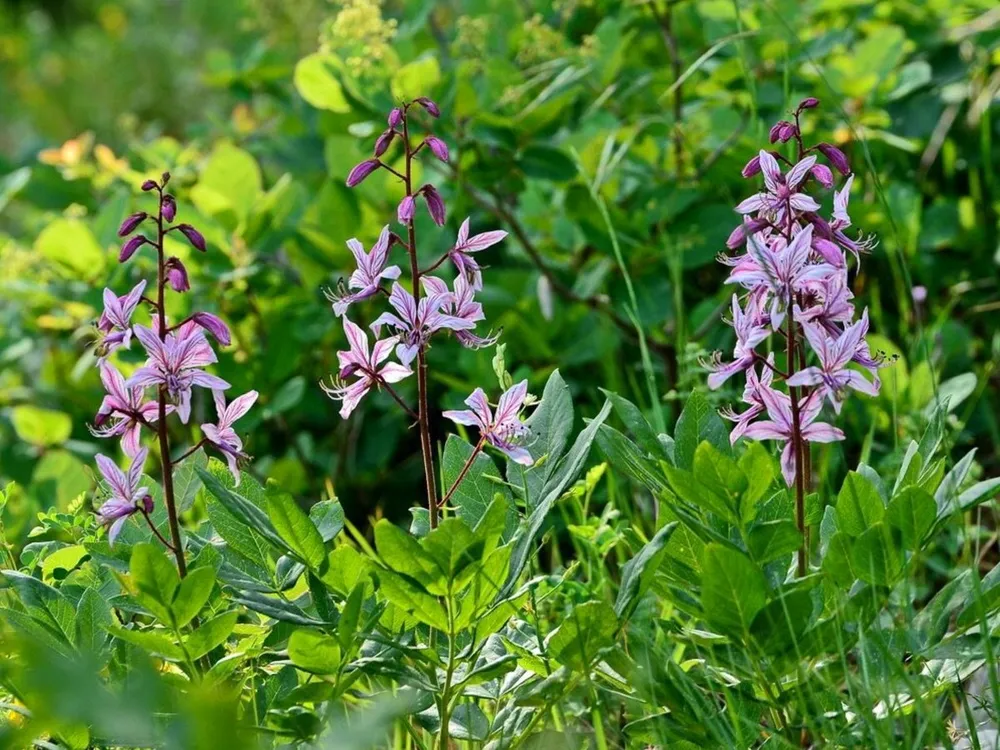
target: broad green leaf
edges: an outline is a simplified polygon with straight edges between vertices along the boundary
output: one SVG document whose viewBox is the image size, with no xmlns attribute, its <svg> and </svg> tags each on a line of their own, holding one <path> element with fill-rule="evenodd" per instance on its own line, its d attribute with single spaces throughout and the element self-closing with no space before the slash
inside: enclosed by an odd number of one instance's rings
<svg viewBox="0 0 1000 750">
<path fill-rule="evenodd" d="M 333 62 L 328 54 L 314 53 L 300 60 L 296 65 L 293 77 L 294 85 L 302 97 L 314 107 L 331 111 L 340 114 L 346 114 L 352 110 L 339 82 L 332 71 Z"/>
<path fill-rule="evenodd" d="M 77 648 L 82 652 L 94 655 L 100 654 L 104 649 L 108 637 L 107 629 L 114 621 L 110 606 L 101 594 L 96 588 L 90 587 L 85 590 L 81 597 L 77 606 L 74 623 Z"/>
<path fill-rule="evenodd" d="M 182 580 L 171 605 L 175 626 L 180 627 L 187 625 L 201 610 L 207 602 L 215 585 L 216 573 L 212 567 L 200 567 L 190 570 Z"/>
<path fill-rule="evenodd" d="M 198 659 L 224 643 L 234 629 L 239 618 L 239 612 L 234 610 L 219 615 L 201 623 L 195 631 L 186 637 L 184 642 L 191 659 Z"/>
<path fill-rule="evenodd" d="M 622 567 L 621 582 L 614 606 L 615 612 L 619 619 L 623 621 L 629 618 L 642 598 L 652 585 L 659 565 L 666 553 L 667 544 L 677 527 L 679 522 L 672 522 L 661 528 L 647 544 L 643 546 L 637 554 Z"/>
<path fill-rule="evenodd" d="M 600 390 L 611 402 L 615 412 L 634 439 L 635 443 L 647 453 L 655 458 L 668 461 L 672 460 L 671 456 L 638 407 L 628 400 L 613 392 L 602 389 Z"/>
<path fill-rule="evenodd" d="M 747 633 L 755 616 L 767 604 L 768 588 L 763 572 L 742 553 L 716 543 L 711 543 L 704 550 L 701 600 L 706 619 L 712 625 L 730 634 L 742 635 Z"/>
<path fill-rule="evenodd" d="M 787 520 L 776 520 L 762 523 L 755 526 L 750 530 L 748 537 L 748 545 L 751 556 L 758 564 L 766 563 L 792 553 L 799 549 L 802 543 L 802 536 L 793 521 Z"/>
<path fill-rule="evenodd" d="M 363 556 L 359 552 L 349 545 L 342 545 L 337 547 L 328 555 L 327 564 L 321 575 L 321 580 L 328 586 L 343 596 L 347 596 L 359 583 L 366 583 L 367 588 L 371 588 L 369 577 L 371 566 L 369 559 Z"/>
<path fill-rule="evenodd" d="M 68 644 L 75 643 L 75 613 L 73 607 L 60 591 L 29 575 L 11 570 L 5 570 L 1 572 L 11 587 L 15 590 L 21 602 L 31 617 L 46 626 Z"/>
<path fill-rule="evenodd" d="M 975 586 L 970 586 L 971 592 L 970 600 L 958 616 L 956 624 L 962 628 L 978 624 L 983 620 L 993 615 L 1000 606 L 1000 565 L 995 565 L 981 581 L 977 594 Z"/>
<path fill-rule="evenodd" d="M 264 539 L 278 551 L 285 552 L 289 547 L 275 529 L 266 513 L 256 504 L 238 494 L 213 473 L 210 465 L 209 469 L 196 469 L 204 484 L 207 491 L 238 521 L 259 537 Z M 270 568 L 264 560 L 255 560 L 247 557 L 263 567 Z M 261 501 L 266 504 L 266 498 Z"/>
<path fill-rule="evenodd" d="M 481 451 L 475 458 L 462 480 L 454 490 L 449 503 L 457 509 L 457 514 L 470 528 L 477 524 L 497 493 L 511 501 L 510 491 L 502 481 L 500 472 L 493 460 Z M 447 440 L 441 464 L 443 484 L 447 491 L 453 486 L 462 470 L 473 453 L 474 447 L 454 434 L 450 434 Z M 509 520 L 510 532 L 516 522 L 516 515 L 512 514 Z"/>
<path fill-rule="evenodd" d="M 617 618 L 614 611 L 605 601 L 591 601 L 576 606 L 567 616 L 548 642 L 548 649 L 558 662 L 578 671 L 589 670 L 600 651 L 612 645 L 618 626 Z"/>
<path fill-rule="evenodd" d="M 330 542 L 343 530 L 345 517 L 343 509 L 339 502 L 335 499 L 319 501 L 312 506 L 309 511 L 309 517 L 319 532 L 324 543 Z"/>
<path fill-rule="evenodd" d="M 889 528 L 885 523 L 880 522 L 874 524 L 854 540 L 851 555 L 851 561 L 854 569 L 861 580 L 874 585 L 889 586 L 895 583 L 903 569 L 903 556 L 893 538 Z"/>
<path fill-rule="evenodd" d="M 656 460 L 646 454 L 627 437 L 607 424 L 600 426 L 596 439 L 598 446 L 613 468 L 622 472 L 647 489 L 655 496 L 660 496 L 668 489 L 665 478 Z"/>
<path fill-rule="evenodd" d="M 342 650 L 345 654 L 349 654 L 351 645 L 359 625 L 362 607 L 365 597 L 365 586 L 363 582 L 357 584 L 352 590 L 345 603 L 338 622 L 337 631 L 337 636 Z"/>
<path fill-rule="evenodd" d="M 441 522 L 438 527 L 430 532 L 420 543 L 423 548 L 434 560 L 449 582 L 457 582 L 470 567 L 481 560 L 485 544 L 484 540 L 476 536 L 465 522 L 458 518 L 448 518 Z"/>
<path fill-rule="evenodd" d="M 103 276 L 106 263 L 106 252 L 100 245 L 85 222 L 74 218 L 58 218 L 43 229 L 35 241 L 34 248 L 40 255 L 53 263 L 68 277 L 89 280 L 97 279 Z"/>
<path fill-rule="evenodd" d="M 479 706 L 473 703 L 461 703 L 453 710 L 449 720 L 449 733 L 451 737 L 457 740 L 480 743 L 485 742 L 489 734 L 490 722 Z"/>
<path fill-rule="evenodd" d="M 444 632 L 448 631 L 448 618 L 437 597 L 420 588 L 417 584 L 405 577 L 388 570 L 379 570 L 378 575 L 381 592 L 387 600 L 404 612 L 425 624 Z"/>
<path fill-rule="evenodd" d="M 299 629 L 293 632 L 289 639 L 288 646 L 288 655 L 294 665 L 304 671 L 324 675 L 336 674 L 341 664 L 341 650 L 337 640 L 330 636 L 314 630 Z"/>
<path fill-rule="evenodd" d="M 198 209 L 206 214 L 218 216 L 231 211 L 238 222 L 246 218 L 255 201 L 262 192 L 262 174 L 256 160 L 251 154 L 228 141 L 220 141 L 216 145 L 200 175 L 199 182 L 191 189 L 191 197 Z"/>
<path fill-rule="evenodd" d="M 184 660 L 184 654 L 181 648 L 168 636 L 166 631 L 162 629 L 152 630 L 137 630 L 129 629 L 116 625 L 111 625 L 107 629 L 114 637 L 131 644 L 137 646 L 150 654 L 164 659 L 168 661 L 179 662 Z"/>
<path fill-rule="evenodd" d="M 66 510 L 70 503 L 84 493 L 91 489 L 93 481 L 91 469 L 75 455 L 62 448 L 55 448 L 46 450 L 35 466 L 28 491 L 41 507 L 54 507 L 60 510 Z"/>
<path fill-rule="evenodd" d="M 963 493 L 959 491 L 970 472 L 976 452 L 974 448 L 962 458 L 943 478 L 935 494 L 935 501 L 937 509 L 937 517 L 940 519 L 953 512 L 966 510 L 966 506 L 972 507 L 990 495 L 1000 484 L 996 479 L 988 480 L 979 483 Z"/>
<path fill-rule="evenodd" d="M 846 476 L 836 502 L 838 529 L 853 536 L 858 536 L 883 518 L 885 511 L 885 507 L 876 487 L 861 474 L 852 471 Z"/>
<path fill-rule="evenodd" d="M 529 468 L 507 461 L 507 477 L 512 483 L 519 484 L 523 472 L 523 483 L 529 508 L 534 507 L 541 499 L 542 488 L 556 468 L 561 459 L 573 427 L 574 413 L 570 391 L 559 371 L 555 369 L 549 377 L 544 388 L 541 402 L 526 422 L 531 431 L 532 442 L 530 451 L 533 459 L 541 462 Z"/>
<path fill-rule="evenodd" d="M 748 524 L 753 521 L 756 516 L 761 502 L 765 497 L 774 480 L 776 474 L 773 458 L 760 442 L 750 442 L 739 460 L 738 465 L 748 481 L 747 487 L 744 491 L 739 503 L 740 517 L 744 524 Z"/>
<path fill-rule="evenodd" d="M 774 599 L 758 612 L 752 622 L 750 630 L 754 638 L 767 653 L 779 655 L 790 651 L 794 653 L 795 646 L 808 626 L 813 608 L 813 600 L 808 590 L 797 590 L 789 592 Z"/>
<path fill-rule="evenodd" d="M 374 534 L 377 552 L 384 563 L 394 570 L 412 578 L 429 591 L 439 595 L 445 594 L 447 590 L 447 576 L 437 560 L 414 538 L 386 519 L 382 519 L 375 525 Z"/>
<path fill-rule="evenodd" d="M 324 543 L 319 531 L 308 516 L 298 505 L 294 498 L 289 494 L 282 492 L 274 494 L 268 494 L 266 507 L 268 517 L 278 534 L 292 553 L 300 560 L 313 570 L 318 570 L 326 558 Z"/>
<path fill-rule="evenodd" d="M 180 580 L 176 569 L 160 546 L 149 543 L 140 543 L 133 547 L 130 564 L 130 575 L 140 602 L 149 609 L 160 619 L 169 622 L 171 616 L 171 603 L 180 584 Z"/>
<path fill-rule="evenodd" d="M 441 77 L 440 64 L 435 56 L 427 55 L 397 69 L 390 84 L 394 100 L 411 100 L 421 96 L 431 96 Z"/>
<path fill-rule="evenodd" d="M 915 487 L 909 487 L 893 498 L 886 511 L 885 522 L 900 532 L 903 545 L 906 549 L 915 551 L 919 549 L 924 538 L 934 523 L 936 512 L 934 500 L 927 492 Z"/>
<path fill-rule="evenodd" d="M 832 534 L 828 542 L 822 564 L 823 570 L 840 586 L 846 587 L 855 581 L 858 577 L 853 565 L 852 549 L 853 545 L 851 537 L 845 533 L 839 531 Z"/>
<path fill-rule="evenodd" d="M 694 472 L 699 481 L 711 487 L 715 494 L 727 498 L 727 503 L 732 509 L 735 516 L 739 497 L 748 488 L 748 480 L 735 461 L 728 455 L 720 451 L 709 442 L 703 441 L 696 448 L 693 462 Z"/>
<path fill-rule="evenodd" d="M 18 437 L 25 442 L 42 447 L 47 447 L 63 443 L 69 438 L 72 430 L 72 421 L 70 416 L 61 412 L 25 404 L 14 407 L 11 411 L 11 421 Z"/>
<path fill-rule="evenodd" d="M 723 422 L 714 409 L 700 392 L 696 391 L 690 395 L 676 424 L 674 436 L 676 466 L 689 471 L 693 468 L 696 449 L 701 442 L 707 441 L 723 453 L 731 453 L 728 433 Z"/>
</svg>

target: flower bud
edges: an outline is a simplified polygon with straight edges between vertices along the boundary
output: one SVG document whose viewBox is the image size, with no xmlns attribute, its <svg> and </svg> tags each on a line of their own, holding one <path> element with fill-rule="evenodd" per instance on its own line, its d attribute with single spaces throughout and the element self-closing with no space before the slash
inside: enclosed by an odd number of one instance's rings
<svg viewBox="0 0 1000 750">
<path fill-rule="evenodd" d="M 161 176 L 161 185 L 165 188 L 171 177 L 170 173 L 168 171 L 164 171 Z"/>
<path fill-rule="evenodd" d="M 360 368 L 359 364 L 354 363 L 350 363 L 340 369 L 338 374 L 341 379 L 345 379 L 356 373 Z"/>
<path fill-rule="evenodd" d="M 426 110 L 431 115 L 436 118 L 440 116 L 440 111 L 437 104 L 427 97 L 417 97 L 414 101 Z"/>
<path fill-rule="evenodd" d="M 161 202 L 161 208 L 163 219 L 168 222 L 173 222 L 176 214 L 176 200 L 171 194 L 165 194 Z"/>
<path fill-rule="evenodd" d="M 445 205 L 440 195 L 433 186 L 427 185 L 422 188 L 423 195 L 432 218 L 438 226 L 444 226 L 446 215 Z"/>
<path fill-rule="evenodd" d="M 744 178 L 749 178 L 761 172 L 760 161 L 760 156 L 756 154 L 744 167 L 741 173 Z"/>
<path fill-rule="evenodd" d="M 834 183 L 832 171 L 826 165 L 820 164 L 815 164 L 810 171 L 817 181 L 825 187 L 828 188 L 832 188 Z"/>
<path fill-rule="evenodd" d="M 807 97 L 800 102 L 798 106 L 798 111 L 815 108 L 819 105 L 819 100 L 814 97 Z"/>
<path fill-rule="evenodd" d="M 836 267 L 841 268 L 845 267 L 845 260 L 843 251 L 833 242 L 824 238 L 814 237 L 812 244 L 812 248 L 827 262 Z"/>
<path fill-rule="evenodd" d="M 787 142 L 798 135 L 799 131 L 795 125 L 789 122 L 784 122 L 778 132 L 778 140 L 783 143 Z"/>
<path fill-rule="evenodd" d="M 221 319 L 214 315 L 206 312 L 198 312 L 191 316 L 191 320 L 207 331 L 214 337 L 224 346 L 228 346 L 231 342 L 231 336 L 228 326 Z"/>
<path fill-rule="evenodd" d="M 141 500 L 142 504 L 142 512 L 147 515 L 153 512 L 154 506 L 154 501 L 150 494 L 146 494 Z"/>
<path fill-rule="evenodd" d="M 122 247 L 119 256 L 119 262 L 123 263 L 129 260 L 141 246 L 150 242 L 144 235 L 138 235 L 129 239 Z"/>
<path fill-rule="evenodd" d="M 136 212 L 127 217 L 122 223 L 118 230 L 118 237 L 124 237 L 134 232 L 139 225 L 147 218 L 148 214 L 145 212 Z"/>
<path fill-rule="evenodd" d="M 359 184 L 380 167 L 380 162 L 376 159 L 370 159 L 362 162 L 357 165 L 352 169 L 347 178 L 346 183 L 347 187 L 354 187 Z"/>
<path fill-rule="evenodd" d="M 388 115 L 388 126 L 393 129 L 397 127 L 401 124 L 403 117 L 403 111 L 399 108 L 393 108 Z"/>
<path fill-rule="evenodd" d="M 840 149 L 826 142 L 817 145 L 818 150 L 825 156 L 832 166 L 838 170 L 841 174 L 846 175 L 850 173 L 850 167 L 846 156 Z"/>
<path fill-rule="evenodd" d="M 397 211 L 397 217 L 400 223 L 404 224 L 408 224 L 413 221 L 415 207 L 414 198 L 411 196 L 405 196 L 399 204 Z"/>
<path fill-rule="evenodd" d="M 769 140 L 772 144 L 777 142 L 784 127 L 790 124 L 786 121 L 782 120 L 774 124 L 769 132 Z"/>
<path fill-rule="evenodd" d="M 194 248 L 202 252 L 206 252 L 206 243 L 202 234 L 189 224 L 178 224 L 175 228 L 183 234 Z"/>
<path fill-rule="evenodd" d="M 440 139 L 434 136 L 428 136 L 424 142 L 436 157 L 443 162 L 448 162 L 449 158 L 449 151 L 447 145 Z"/>
<path fill-rule="evenodd" d="M 396 134 L 394 130 L 388 129 L 381 134 L 376 141 L 374 147 L 374 155 L 378 157 L 382 156 L 390 146 Z"/>
<path fill-rule="evenodd" d="M 911 291 L 912 297 L 915 303 L 920 304 L 926 302 L 928 294 L 927 287 L 920 285 L 912 287 Z"/>
<path fill-rule="evenodd" d="M 142 183 L 141 188 L 142 191 L 147 192 L 155 189 L 159 186 L 155 181 L 151 179 L 147 179 Z"/>
<path fill-rule="evenodd" d="M 166 278 L 172 289 L 176 292 L 187 292 L 190 288 L 189 280 L 186 269 L 181 261 L 175 257 L 170 257 L 165 264 Z"/>
</svg>

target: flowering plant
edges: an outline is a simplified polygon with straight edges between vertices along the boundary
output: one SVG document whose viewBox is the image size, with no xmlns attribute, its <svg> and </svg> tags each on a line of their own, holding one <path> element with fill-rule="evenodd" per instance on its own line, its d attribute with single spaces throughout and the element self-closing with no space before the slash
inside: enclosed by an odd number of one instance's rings
<svg viewBox="0 0 1000 750">
<path fill-rule="evenodd" d="M 340 416 L 347 419 L 371 388 L 386 390 L 419 425 L 430 527 L 437 527 L 439 508 L 448 501 L 485 445 L 493 446 L 519 463 L 531 465 L 532 459 L 523 444 L 529 432 L 520 417 L 528 392 L 524 381 L 502 395 L 494 417 L 483 390 L 477 389 L 467 401 L 474 411 L 450 411 L 443 414 L 459 424 L 478 426 L 481 438 L 451 488 L 439 500 L 430 430 L 426 352 L 434 336 L 450 331 L 462 346 L 475 349 L 493 345 L 498 335 L 481 336 L 474 331 L 486 316 L 474 295 L 483 288 L 482 267 L 474 256 L 505 239 L 507 232 L 496 230 L 470 235 L 470 218 L 463 220 L 451 249 L 421 270 L 414 222 L 418 201 L 423 202 L 435 224 L 443 226 L 447 217 L 444 199 L 431 183 L 415 186 L 413 168 L 417 156 L 425 150 L 442 162 L 449 162 L 450 152 L 444 141 L 429 133 L 417 142 L 411 132 L 414 112 L 421 110 L 434 119 L 440 116 L 438 104 L 423 96 L 390 110 L 387 128 L 375 140 L 373 157 L 356 165 L 347 176 L 346 185 L 353 188 L 381 169 L 388 172 L 402 182 L 405 193 L 397 207 L 397 221 L 405 227 L 405 239 L 385 226 L 370 252 L 355 238 L 347 243 L 358 265 L 347 284 L 328 294 L 336 315 L 344 317 L 343 325 L 350 349 L 338 352 L 340 370 L 331 386 L 320 384 L 330 397 L 341 402 Z M 370 325 L 376 339 L 370 348 L 367 334 L 346 316 L 350 305 L 381 295 L 385 295 L 394 312 L 383 312 Z M 412 375 L 416 362 L 417 406 L 412 409 L 392 386 Z M 397 280 L 402 274 L 398 265 L 388 265 L 390 251 L 399 245 L 408 254 L 410 291 Z M 451 287 L 432 273 L 450 260 L 457 274 Z M 385 156 L 396 142 L 403 155 L 401 171 L 393 167 Z M 395 332 L 380 339 L 383 327 Z M 382 281 L 393 281 L 391 291 L 384 288 Z M 398 362 L 385 362 L 394 351 Z"/>
<path fill-rule="evenodd" d="M 207 252 L 205 237 L 189 223 L 174 223 L 178 206 L 175 197 L 166 190 L 171 175 L 164 173 L 160 180 L 145 180 L 141 191 L 157 195 L 158 208 L 154 215 L 141 210 L 124 219 L 117 234 L 126 239 L 118 258 L 124 264 L 146 245 L 155 250 L 157 263 L 154 297 L 145 296 L 147 281 L 141 281 L 127 294 L 119 298 L 111 289 L 104 289 L 104 310 L 99 321 L 98 364 L 107 393 L 95 418 L 91 433 L 100 438 L 120 437 L 123 451 L 132 460 L 127 474 L 122 472 L 111 458 L 99 454 L 96 461 L 111 493 L 98 512 L 99 520 L 109 525 L 109 541 L 113 544 L 128 517 L 141 513 L 155 536 L 173 552 L 181 576 L 187 571 L 173 482 L 174 468 L 201 448 L 213 447 L 226 458 L 236 483 L 240 482 L 238 463 L 248 458 L 232 425 L 251 408 L 259 396 L 255 390 L 245 393 L 227 406 L 223 394 L 230 386 L 228 382 L 203 370 L 218 360 L 206 333 L 225 346 L 232 340 L 228 326 L 214 314 L 199 310 L 173 325 L 167 313 L 168 289 L 181 294 L 191 289 L 187 271 L 180 258 L 166 255 L 164 243 L 169 232 L 179 233 L 199 252 Z M 193 387 L 212 390 L 219 419 L 218 424 L 202 424 L 202 439 L 178 456 L 172 454 L 167 417 L 175 414 L 184 425 L 191 417 Z M 140 446 L 143 428 L 156 432 L 170 540 L 164 536 L 152 521 L 153 501 L 146 488 L 139 486 L 148 450 Z M 146 352 L 147 361 L 127 379 L 108 359 L 114 351 L 129 348 L 134 337 Z M 150 326 L 133 323 L 132 318 L 143 302 L 151 309 Z M 145 225 L 152 225 L 151 237 L 138 231 Z"/>
<path fill-rule="evenodd" d="M 862 254 L 872 249 L 872 239 L 852 239 L 843 231 L 852 225 L 846 209 L 853 180 L 847 158 L 838 148 L 826 143 L 805 147 L 800 121 L 803 113 L 818 106 L 817 98 L 804 99 L 793 113 L 794 122 L 781 120 L 770 131 L 770 143 L 794 143 L 796 154 L 794 162 L 777 151 L 762 150 L 742 169 L 743 177 L 762 176 L 765 189 L 743 200 L 735 209 L 745 217 L 726 242 L 730 250 L 745 246 L 744 254 L 720 256 L 720 261 L 732 269 L 725 282 L 743 287 L 744 295 L 733 294 L 730 322 L 737 336 L 732 361 L 725 362 L 718 353 L 706 365 L 711 372 L 707 382 L 713 390 L 737 374 L 746 373 L 743 401 L 750 407 L 739 413 L 728 407 L 721 414 L 737 424 L 730 437 L 734 443 L 739 437 L 782 442 L 781 469 L 787 485 L 795 487 L 798 530 L 804 532 L 804 496 L 810 484 L 811 444 L 843 440 L 845 433 L 831 424 L 817 420 L 825 400 L 839 413 L 843 400 L 851 389 L 873 396 L 879 392 L 881 358 L 873 358 L 864 339 L 870 325 L 866 308 L 858 320 L 849 287 L 848 252 L 855 258 L 855 274 Z M 833 215 L 829 221 L 821 216 L 821 204 L 807 192 L 814 183 L 829 190 L 834 186 L 833 169 L 817 160 L 818 153 L 847 179 L 833 197 Z M 783 369 L 775 362 L 774 351 L 764 356 L 757 349 L 776 335 L 784 351 Z M 805 544 L 799 554 L 799 574 L 806 573 Z M 847 366 L 853 363 L 870 372 L 872 380 Z M 807 365 L 810 351 L 817 364 Z M 776 389 L 783 382 L 785 393 Z"/>
</svg>

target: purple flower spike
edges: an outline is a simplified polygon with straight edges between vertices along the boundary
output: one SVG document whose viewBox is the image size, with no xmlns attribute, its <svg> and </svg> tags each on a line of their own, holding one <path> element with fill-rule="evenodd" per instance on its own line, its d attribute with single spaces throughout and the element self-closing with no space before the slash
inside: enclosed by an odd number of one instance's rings
<svg viewBox="0 0 1000 750">
<path fill-rule="evenodd" d="M 122 247 L 118 259 L 120 263 L 127 262 L 135 253 L 139 248 L 146 244 L 152 244 L 144 235 L 137 235 L 130 238 Z"/>
<path fill-rule="evenodd" d="M 393 280 L 399 278 L 401 271 L 397 265 L 386 266 L 389 250 L 391 246 L 392 235 L 387 224 L 382 230 L 378 240 L 372 248 L 370 252 L 366 252 L 363 246 L 358 240 L 353 238 L 347 242 L 357 264 L 357 268 L 351 276 L 347 286 L 355 292 L 331 298 L 335 315 L 339 317 L 343 315 L 351 304 L 375 296 L 378 292 L 382 279 Z"/>
<path fill-rule="evenodd" d="M 235 399 L 227 407 L 223 391 L 216 389 L 213 393 L 218 419 L 217 424 L 202 424 L 201 429 L 206 439 L 224 454 L 237 487 L 240 482 L 239 462 L 244 461 L 248 458 L 243 451 L 243 443 L 233 428 L 234 423 L 247 413 L 258 398 L 258 391 L 252 390 Z"/>
<path fill-rule="evenodd" d="M 147 488 L 138 486 L 148 451 L 142 448 L 133 458 L 127 473 L 123 472 L 112 459 L 101 454 L 96 455 L 96 460 L 109 492 L 109 497 L 98 511 L 98 518 L 101 524 L 109 526 L 108 536 L 109 544 L 113 545 L 126 520 L 137 512 L 148 513 L 152 511 L 152 501 Z"/>
<path fill-rule="evenodd" d="M 470 410 L 451 410 L 443 412 L 443 416 L 458 424 L 477 427 L 483 440 L 502 452 L 515 462 L 529 467 L 533 462 L 531 455 L 523 446 L 523 442 L 530 434 L 530 430 L 520 419 L 527 393 L 527 381 L 525 380 L 514 385 L 501 396 L 494 414 L 483 391 L 478 387 L 465 401 Z"/>
<path fill-rule="evenodd" d="M 413 221 L 415 210 L 415 202 L 413 196 L 405 196 L 398 205 L 397 214 L 398 221 L 403 224 L 408 224 Z"/>
<path fill-rule="evenodd" d="M 417 97 L 414 101 L 426 110 L 431 115 L 437 119 L 440 115 L 440 110 L 437 104 L 428 98 L 426 97 Z"/>
<path fill-rule="evenodd" d="M 426 185 L 421 189 L 430 214 L 435 223 L 439 226 L 443 226 L 445 222 L 445 205 L 443 200 L 440 195 L 434 187 L 430 185 Z"/>
<path fill-rule="evenodd" d="M 190 288 L 189 280 L 186 269 L 181 261 L 175 257 L 170 257 L 165 264 L 166 279 L 171 288 L 176 292 L 187 292 Z"/>
<path fill-rule="evenodd" d="M 785 442 L 781 457 L 781 471 L 789 488 L 794 485 L 796 474 L 793 435 L 793 421 L 790 398 L 786 395 L 770 388 L 761 387 L 758 392 L 770 419 L 751 424 L 744 433 L 744 437 L 757 440 L 777 440 Z M 827 423 L 815 421 L 822 407 L 822 397 L 814 393 L 800 402 L 799 413 L 802 440 L 809 442 L 827 443 L 846 439 L 844 433 L 839 429 Z"/>
<path fill-rule="evenodd" d="M 370 159 L 362 162 L 355 166 L 350 172 L 347 178 L 346 183 L 347 187 L 352 188 L 356 186 L 362 182 L 382 165 L 378 159 Z"/>
<path fill-rule="evenodd" d="M 132 214 L 125 219 L 120 226 L 118 232 L 118 237 L 126 237 L 136 230 L 137 228 L 148 216 L 147 212 L 141 211 Z"/>
<path fill-rule="evenodd" d="M 191 316 L 191 321 L 210 333 L 221 345 L 226 346 L 230 345 L 231 341 L 231 335 L 228 326 L 218 317 L 212 314 L 205 312 L 197 312 Z"/>
<path fill-rule="evenodd" d="M 838 148 L 828 143 L 819 143 L 817 148 L 828 160 L 832 166 L 838 170 L 843 175 L 848 175 L 851 171 L 846 155 Z"/>
<path fill-rule="evenodd" d="M 412 374 L 412 370 L 406 365 L 395 363 L 382 364 L 390 355 L 400 337 L 394 336 L 375 341 L 374 346 L 370 349 L 367 335 L 365 331 L 345 317 L 343 325 L 349 344 L 349 350 L 338 352 L 341 379 L 353 376 L 359 377 L 355 382 L 348 384 L 338 384 L 332 388 L 321 383 L 324 392 L 333 399 L 341 402 L 340 416 L 345 419 L 349 417 L 365 395 L 374 387 L 379 388 L 382 384 L 399 382 Z"/>
<path fill-rule="evenodd" d="M 176 215 L 176 200 L 171 194 L 165 194 L 161 202 L 161 208 L 163 219 L 168 222 L 173 222 Z"/>
<path fill-rule="evenodd" d="M 182 233 L 194 248 L 202 252 L 206 252 L 206 243 L 203 235 L 199 231 L 189 224 L 178 224 L 175 228 Z"/>
<path fill-rule="evenodd" d="M 198 386 L 215 390 L 224 390 L 230 387 L 229 383 L 200 369 L 217 361 L 216 356 L 201 330 L 195 322 L 189 321 L 173 332 L 169 333 L 164 341 L 151 329 L 138 325 L 134 327 L 135 334 L 146 350 L 149 357 L 145 365 L 135 372 L 126 383 L 127 387 L 163 387 L 171 400 L 177 407 L 177 413 L 183 424 L 187 423 L 190 416 L 192 386 Z"/>
<path fill-rule="evenodd" d="M 428 136 L 424 142 L 432 152 L 441 162 L 449 162 L 449 150 L 446 144 L 440 139 L 434 136 Z"/>
<path fill-rule="evenodd" d="M 449 252 L 449 257 L 456 267 L 460 275 L 466 279 L 473 290 L 478 291 L 482 289 L 482 280 L 481 267 L 472 255 L 493 246 L 507 237 L 507 231 L 498 230 L 485 232 L 469 237 L 470 219 L 467 217 L 460 226 L 457 236 L 455 245 Z"/>
</svg>

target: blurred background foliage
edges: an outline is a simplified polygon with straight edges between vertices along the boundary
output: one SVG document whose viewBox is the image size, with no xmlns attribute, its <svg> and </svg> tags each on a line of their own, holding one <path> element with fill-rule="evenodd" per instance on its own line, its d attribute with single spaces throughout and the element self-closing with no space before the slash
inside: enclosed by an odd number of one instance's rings
<svg viewBox="0 0 1000 750">
<path fill-rule="evenodd" d="M 141 178 L 170 169 L 183 214 L 207 236 L 212 252 L 192 259 L 190 305 L 219 311 L 234 327 L 234 342 L 217 369 L 238 392 L 256 387 L 262 402 L 241 425 L 257 476 L 271 476 L 306 502 L 336 493 L 355 523 L 381 513 L 397 518 L 420 500 L 418 437 L 384 394 L 344 423 L 316 384 L 333 370 L 343 333 L 321 291 L 350 272 L 349 237 L 371 244 L 399 200 L 399 188 L 379 173 L 351 192 L 343 184 L 350 166 L 368 156 L 383 113 L 400 97 L 432 96 L 445 112 L 435 131 L 452 147 L 452 165 L 428 175 L 447 200 L 450 221 L 443 231 L 419 217 L 421 252 L 436 258 L 467 214 L 475 231 L 502 227 L 512 235 L 490 255 L 483 300 L 491 326 L 503 329 L 508 366 L 537 390 L 558 364 L 584 416 L 595 411 L 604 386 L 641 403 L 653 424 L 672 424 L 688 392 L 704 385 L 698 355 L 732 345 L 718 320 L 731 294 L 716 258 L 737 218 L 731 207 L 753 189 L 739 174 L 774 122 L 806 94 L 824 101 L 809 127 L 847 152 L 856 172 L 853 223 L 880 239 L 855 284 L 861 303 L 871 305 L 875 348 L 896 356 L 879 399 L 851 399 L 843 417 L 850 439 L 819 454 L 825 482 L 836 488 L 847 464 L 899 462 L 898 447 L 922 429 L 935 391 L 949 393 L 954 449 L 979 446 L 979 462 L 997 472 L 998 230 L 997 94 L 1000 89 L 1000 11 L 993 0 L 557 0 L 297 0 L 163 0 L 20 0 L 0 4 L 0 481 L 18 483 L 2 518 L 10 539 L 23 538 L 41 510 L 65 511 L 92 487 L 91 457 L 100 448 L 86 428 L 102 396 L 90 344 L 104 285 L 123 292 L 148 271 L 149 258 L 117 265 L 117 222 L 134 207 Z M 492 385 L 491 355 L 442 343 L 432 349 L 432 402 L 449 409 L 476 385 Z M 192 421 L 211 414 L 211 403 L 200 401 Z M 645 367 L 636 326 L 641 327 L 650 356 Z M 352 316 L 366 323 L 377 313 L 369 307 Z M 178 243 L 170 250 L 186 261 L 190 250 Z"/>
</svg>

